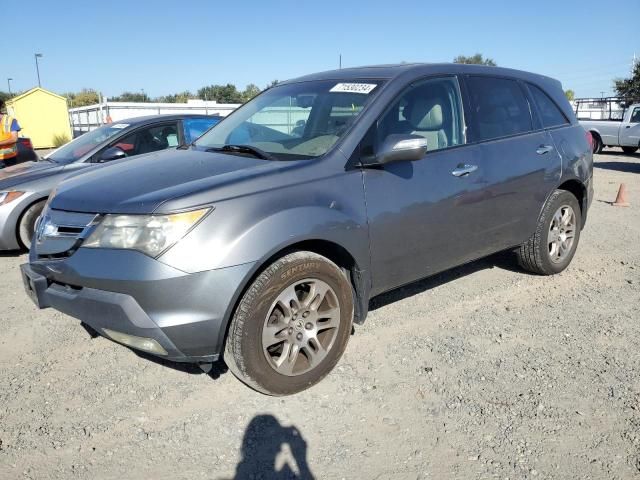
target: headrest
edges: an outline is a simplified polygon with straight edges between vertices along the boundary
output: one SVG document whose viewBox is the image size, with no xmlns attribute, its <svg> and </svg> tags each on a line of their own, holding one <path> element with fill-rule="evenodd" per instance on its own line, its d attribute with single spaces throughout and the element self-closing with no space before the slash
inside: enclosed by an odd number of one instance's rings
<svg viewBox="0 0 640 480">
<path fill-rule="evenodd" d="M 438 98 L 417 98 L 405 108 L 405 117 L 412 126 L 418 130 L 438 130 L 442 128 L 443 118 L 441 103 Z M 409 111 L 406 113 L 407 107 Z"/>
</svg>

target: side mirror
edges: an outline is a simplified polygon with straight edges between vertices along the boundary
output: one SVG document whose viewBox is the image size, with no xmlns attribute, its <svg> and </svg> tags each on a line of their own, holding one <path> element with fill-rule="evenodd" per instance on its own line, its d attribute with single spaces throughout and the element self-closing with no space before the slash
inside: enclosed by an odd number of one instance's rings
<svg viewBox="0 0 640 480">
<path fill-rule="evenodd" d="M 376 158 L 376 163 L 384 165 L 390 163 L 402 161 L 413 161 L 422 159 L 427 152 L 427 140 L 419 135 L 401 134 L 392 134 L 387 136 L 381 146 Z"/>
<path fill-rule="evenodd" d="M 109 161 L 121 159 L 127 157 L 127 154 L 120 148 L 116 146 L 111 147 L 103 151 L 99 158 L 98 162 L 103 163 Z"/>
</svg>

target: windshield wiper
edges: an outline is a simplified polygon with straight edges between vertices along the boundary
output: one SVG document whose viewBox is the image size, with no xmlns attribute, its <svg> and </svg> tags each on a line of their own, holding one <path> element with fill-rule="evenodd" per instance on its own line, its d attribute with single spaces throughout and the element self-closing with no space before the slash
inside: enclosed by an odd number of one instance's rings
<svg viewBox="0 0 640 480">
<path fill-rule="evenodd" d="M 278 160 L 268 153 L 258 148 L 252 146 L 246 145 L 240 145 L 228 144 L 221 147 L 214 147 L 208 148 L 204 151 L 211 152 L 230 152 L 245 153 L 250 154 L 260 159 L 269 160 Z"/>
</svg>

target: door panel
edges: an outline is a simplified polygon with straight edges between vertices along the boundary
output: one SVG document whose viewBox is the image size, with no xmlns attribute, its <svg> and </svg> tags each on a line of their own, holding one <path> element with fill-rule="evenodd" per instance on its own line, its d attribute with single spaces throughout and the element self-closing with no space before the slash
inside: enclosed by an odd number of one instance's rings
<svg viewBox="0 0 640 480">
<path fill-rule="evenodd" d="M 521 244 L 530 237 L 535 230 L 539 214 L 548 194 L 556 183 L 560 175 L 560 158 L 555 144 L 550 134 L 544 130 L 519 136 L 491 141 L 480 144 L 481 159 L 487 184 L 484 206 L 487 215 L 491 217 L 491 227 L 483 230 L 494 252 Z"/>
<path fill-rule="evenodd" d="M 489 247 L 484 237 L 484 231 L 492 222 L 487 220 L 484 206 L 487 185 L 478 146 L 465 146 L 428 153 L 421 161 L 390 164 L 379 170 L 373 169 L 365 170 L 364 179 L 369 222 L 372 268 L 372 294 L 376 294 L 429 275 L 485 254 Z M 477 170 L 467 176 L 455 177 L 450 173 L 460 165 L 478 165 Z"/>
<path fill-rule="evenodd" d="M 634 108 L 630 116 L 630 123 L 621 123 L 619 134 L 621 146 L 631 146 L 636 147 L 640 145 L 640 107 L 634 107 Z"/>
</svg>

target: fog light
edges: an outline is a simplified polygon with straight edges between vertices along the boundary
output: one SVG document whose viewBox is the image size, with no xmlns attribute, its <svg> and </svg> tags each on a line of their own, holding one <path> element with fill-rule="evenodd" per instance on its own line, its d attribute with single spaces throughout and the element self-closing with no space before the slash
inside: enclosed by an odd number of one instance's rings
<svg viewBox="0 0 640 480">
<path fill-rule="evenodd" d="M 103 331 L 108 337 L 117 342 L 130 347 L 152 353 L 158 355 L 168 355 L 167 351 L 155 340 L 150 338 L 140 337 L 119 332 L 104 328 Z"/>
</svg>

